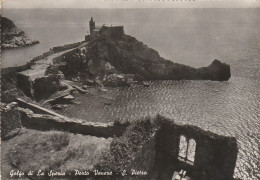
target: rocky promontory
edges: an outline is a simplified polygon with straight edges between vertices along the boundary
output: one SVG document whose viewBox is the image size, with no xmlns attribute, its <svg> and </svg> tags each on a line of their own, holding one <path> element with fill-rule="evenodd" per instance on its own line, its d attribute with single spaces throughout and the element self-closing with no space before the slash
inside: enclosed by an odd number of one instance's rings
<svg viewBox="0 0 260 180">
<path fill-rule="evenodd" d="M 1 16 L 1 42 L 1 47 L 4 48 L 14 48 L 32 45 L 40 43 L 39 42 L 32 39 L 32 37 L 31 37 L 15 25 L 14 22 L 7 18 Z"/>
<path fill-rule="evenodd" d="M 65 77 L 69 77 L 77 76 L 84 81 L 87 78 L 94 79 L 99 78 L 106 83 L 111 74 L 132 75 L 133 79 L 138 81 L 153 80 L 203 80 L 226 81 L 230 78 L 230 66 L 215 59 L 208 67 L 196 68 L 176 63 L 170 60 L 167 60 L 160 56 L 158 52 L 139 41 L 135 38 L 124 34 L 121 36 L 114 37 L 108 34 L 101 34 L 99 37 L 89 42 L 84 46 L 73 52 L 63 56 L 57 63 L 55 66 L 64 73 Z"/>
</svg>

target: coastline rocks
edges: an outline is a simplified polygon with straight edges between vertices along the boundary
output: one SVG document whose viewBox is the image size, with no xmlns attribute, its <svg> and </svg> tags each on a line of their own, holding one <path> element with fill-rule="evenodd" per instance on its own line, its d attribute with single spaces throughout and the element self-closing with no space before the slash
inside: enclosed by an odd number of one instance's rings
<svg viewBox="0 0 260 180">
<path fill-rule="evenodd" d="M 119 40 L 111 40 L 107 39 L 103 40 L 103 44 L 107 45 L 107 51 L 108 57 L 102 59 L 109 61 L 119 72 L 126 74 L 134 74 L 136 80 L 185 80 L 207 80 L 224 81 L 230 79 L 230 66 L 226 64 L 222 63 L 218 60 L 215 60 L 210 66 L 196 69 L 192 67 L 172 62 L 161 57 L 158 52 L 135 39 L 136 38 L 126 35 L 125 35 Z"/>
<path fill-rule="evenodd" d="M 14 22 L 7 18 L 1 16 L 1 34 L 2 42 L 1 47 L 5 49 L 6 48 L 14 48 L 26 46 L 37 44 L 40 42 L 32 39 L 32 37 L 31 37 L 23 31 L 17 27 L 15 26 Z"/>
<path fill-rule="evenodd" d="M 214 60 L 208 67 L 199 68 L 198 71 L 198 77 L 202 78 L 200 79 L 210 80 L 227 81 L 231 76 L 230 70 L 230 66 L 228 64 L 222 63 L 218 60 Z"/>
<path fill-rule="evenodd" d="M 131 85 L 127 82 L 129 82 L 128 77 L 127 75 L 123 74 L 110 74 L 112 75 L 108 75 L 103 82 L 105 84 L 103 85 L 114 87 L 124 86 L 128 86 Z"/>
</svg>

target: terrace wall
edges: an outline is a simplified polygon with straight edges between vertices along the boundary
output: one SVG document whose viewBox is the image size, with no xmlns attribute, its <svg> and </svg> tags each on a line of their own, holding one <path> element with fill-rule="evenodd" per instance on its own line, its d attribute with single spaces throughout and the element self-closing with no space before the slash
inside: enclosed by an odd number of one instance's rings
<svg viewBox="0 0 260 180">
<path fill-rule="evenodd" d="M 128 125 L 121 124 L 105 123 L 91 122 L 87 122 L 83 120 L 77 119 L 64 118 L 56 116 L 44 114 L 36 114 L 32 111 L 28 109 L 20 108 L 19 107 L 19 112 L 21 117 L 22 125 L 25 127 L 44 131 L 53 130 L 58 130 L 73 133 L 81 134 L 86 135 L 90 135 L 100 137 L 109 137 L 118 136 L 122 135 L 122 134 L 127 126 Z"/>
</svg>

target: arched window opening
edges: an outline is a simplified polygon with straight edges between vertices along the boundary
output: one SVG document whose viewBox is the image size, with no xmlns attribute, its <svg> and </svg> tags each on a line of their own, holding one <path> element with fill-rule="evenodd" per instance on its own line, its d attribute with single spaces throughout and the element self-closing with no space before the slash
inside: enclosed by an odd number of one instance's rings
<svg viewBox="0 0 260 180">
<path fill-rule="evenodd" d="M 194 139 L 190 139 L 188 140 L 185 136 L 181 135 L 180 138 L 179 147 L 179 151 L 178 158 L 179 160 L 187 163 L 188 164 L 193 165 L 195 160 L 196 148 L 196 141 Z"/>
<path fill-rule="evenodd" d="M 187 154 L 187 140 L 185 136 L 181 135 L 180 137 L 179 150 L 179 157 L 184 158 L 186 158 Z"/>
<path fill-rule="evenodd" d="M 194 139 L 190 139 L 188 144 L 188 148 L 187 159 L 188 160 L 194 163 L 195 159 L 196 144 L 196 141 Z"/>
</svg>

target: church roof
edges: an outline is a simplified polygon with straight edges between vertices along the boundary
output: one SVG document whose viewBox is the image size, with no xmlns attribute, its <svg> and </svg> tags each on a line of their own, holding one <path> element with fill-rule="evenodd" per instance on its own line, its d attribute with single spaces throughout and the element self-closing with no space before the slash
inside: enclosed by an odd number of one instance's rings
<svg viewBox="0 0 260 180">
<path fill-rule="evenodd" d="M 102 26 L 107 27 L 124 27 L 121 25 L 117 25 L 113 24 L 109 25 L 105 24 Z"/>
</svg>

